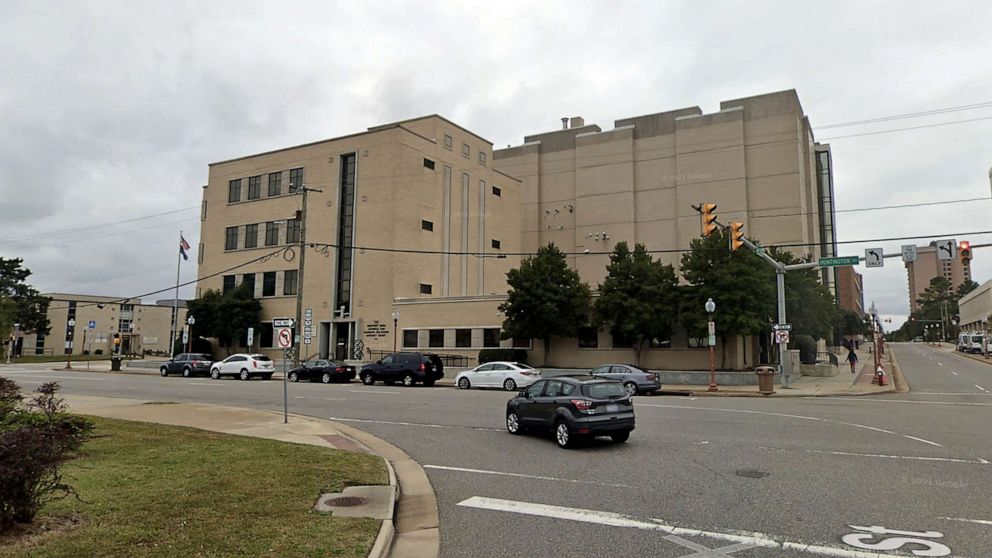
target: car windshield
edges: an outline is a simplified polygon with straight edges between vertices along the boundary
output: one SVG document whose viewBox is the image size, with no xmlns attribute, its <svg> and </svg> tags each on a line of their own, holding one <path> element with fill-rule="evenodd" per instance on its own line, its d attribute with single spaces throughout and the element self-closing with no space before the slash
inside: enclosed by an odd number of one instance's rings
<svg viewBox="0 0 992 558">
<path fill-rule="evenodd" d="M 979 335 L 976 335 L 972 336 L 972 342 L 976 342 L 979 343 L 983 341 L 983 336 Z"/>
<path fill-rule="evenodd" d="M 626 393 L 623 385 L 617 382 L 591 382 L 582 384 L 582 393 L 586 396 L 595 399 L 607 399 L 623 397 Z"/>
</svg>

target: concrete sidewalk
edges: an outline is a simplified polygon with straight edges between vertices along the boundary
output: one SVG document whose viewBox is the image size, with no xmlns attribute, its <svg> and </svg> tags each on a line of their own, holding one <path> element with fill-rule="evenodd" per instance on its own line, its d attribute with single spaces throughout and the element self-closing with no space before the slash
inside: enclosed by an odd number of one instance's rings
<svg viewBox="0 0 992 558">
<path fill-rule="evenodd" d="M 359 430 L 336 422 L 299 415 L 290 415 L 286 424 L 282 413 L 208 404 L 180 403 L 73 395 L 65 395 L 72 412 L 110 418 L 191 427 L 210 431 L 313 445 L 348 451 L 359 451 L 381 456 L 385 461 L 390 473 L 390 485 L 394 487 L 395 507 L 388 505 L 390 518 L 383 522 L 369 557 L 394 556 L 398 557 L 411 556 L 436 557 L 439 552 L 439 527 L 436 495 L 423 468 L 404 452 L 391 444 Z"/>
</svg>

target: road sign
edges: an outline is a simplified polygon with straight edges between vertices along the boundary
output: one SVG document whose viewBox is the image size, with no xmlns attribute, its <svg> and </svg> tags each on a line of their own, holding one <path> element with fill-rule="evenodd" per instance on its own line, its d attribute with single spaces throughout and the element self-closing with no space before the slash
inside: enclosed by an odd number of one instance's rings
<svg viewBox="0 0 992 558">
<path fill-rule="evenodd" d="M 780 344 L 788 344 L 790 337 L 790 332 L 787 330 L 778 330 L 774 332 L 775 343 Z"/>
<path fill-rule="evenodd" d="M 312 318 L 312 308 L 309 307 L 305 308 L 304 313 L 305 318 L 309 319 Z"/>
<path fill-rule="evenodd" d="M 248 328 L 247 333 L 247 345 L 249 348 L 253 346 L 253 344 L 254 328 Z"/>
<path fill-rule="evenodd" d="M 912 244 L 908 245 L 904 245 L 901 247 L 902 255 L 902 260 L 907 263 L 916 261 L 917 257 L 917 246 Z"/>
<path fill-rule="evenodd" d="M 713 335 L 715 335 L 715 324 L 713 321 L 709 321 L 708 324 L 708 334 L 712 336 Z"/>
<path fill-rule="evenodd" d="M 188 343 L 188 340 L 189 330 L 188 326 L 184 326 L 182 334 L 182 342 L 184 345 Z"/>
<path fill-rule="evenodd" d="M 283 349 L 290 349 L 293 345 L 292 336 L 292 332 L 291 328 L 285 327 L 275 328 L 276 347 Z"/>
<path fill-rule="evenodd" d="M 761 255 L 765 253 L 765 248 L 759 245 L 756 245 L 754 251 L 756 254 Z"/>
<path fill-rule="evenodd" d="M 715 347 L 716 345 L 716 336 L 714 335 L 709 335 L 708 338 L 708 346 Z"/>
<path fill-rule="evenodd" d="M 96 328 L 96 321 L 94 320 L 90 320 L 88 323 L 88 329 L 92 330 Z"/>
<path fill-rule="evenodd" d="M 793 325 L 786 323 L 782 324 L 773 324 L 773 330 L 778 331 L 791 331 Z"/>
<path fill-rule="evenodd" d="M 291 318 L 277 318 L 273 320 L 273 328 L 292 328 L 294 325 L 294 320 Z"/>
<path fill-rule="evenodd" d="M 857 265 L 861 259 L 857 256 L 847 256 L 843 257 L 839 257 L 819 258 L 818 263 L 819 267 L 829 267 L 844 266 Z"/>
<path fill-rule="evenodd" d="M 306 337 L 303 342 L 306 346 L 307 345 L 311 344 L 311 339 L 310 337 Z"/>
<path fill-rule="evenodd" d="M 938 260 L 953 260 L 956 256 L 956 242 L 953 238 L 948 240 L 940 240 L 936 241 L 937 253 Z"/>
<path fill-rule="evenodd" d="M 884 255 L 883 248 L 870 248 L 865 250 L 865 263 L 866 267 L 884 267 Z"/>
</svg>

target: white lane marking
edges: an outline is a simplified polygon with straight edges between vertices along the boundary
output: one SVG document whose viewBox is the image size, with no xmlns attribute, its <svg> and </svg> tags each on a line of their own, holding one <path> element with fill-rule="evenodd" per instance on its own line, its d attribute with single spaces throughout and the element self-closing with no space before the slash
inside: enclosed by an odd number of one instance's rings
<svg viewBox="0 0 992 558">
<path fill-rule="evenodd" d="M 973 384 L 975 385 L 975 387 L 984 392 L 988 391 L 983 387 L 977 384 Z"/>
<path fill-rule="evenodd" d="M 329 401 L 345 401 L 348 399 L 342 398 L 324 398 L 324 400 Z"/>
<path fill-rule="evenodd" d="M 303 396 L 294 396 L 295 399 L 305 399 L 305 397 Z"/>
<path fill-rule="evenodd" d="M 915 456 L 908 456 L 885 454 L 877 454 L 853 452 L 834 451 L 822 450 L 803 449 L 801 450 L 794 450 L 814 454 L 835 455 L 842 456 L 876 458 L 906 460 L 945 462 L 981 465 L 988 465 L 992 463 L 982 458 L 970 459 L 965 459 L 941 457 Z M 787 449 L 759 446 L 758 449 L 782 452 L 795 451 Z"/>
<path fill-rule="evenodd" d="M 891 558 L 891 554 L 882 554 L 860 550 L 854 551 L 836 547 L 820 546 L 786 540 L 779 540 L 771 535 L 758 532 L 722 532 L 701 530 L 670 525 L 659 519 L 641 520 L 622 514 L 601 511 L 475 496 L 457 503 L 458 506 L 484 510 L 497 511 L 610 526 L 660 532 L 676 536 L 691 536 L 702 537 L 742 544 L 749 544 L 755 547 L 788 549 L 807 553 L 840 558 Z M 729 552 L 729 548 L 715 549 L 719 552 Z"/>
<path fill-rule="evenodd" d="M 823 418 L 800 415 L 760 411 L 716 408 L 684 406 L 678 405 L 644 404 L 637 404 L 636 407 L 652 407 L 681 409 L 725 412 L 751 414 L 781 417 L 824 422 L 838 424 L 900 436 L 922 442 L 931 445 L 942 447 L 941 445 L 935 442 L 898 433 L 892 431 L 871 426 Z"/>
<path fill-rule="evenodd" d="M 938 517 L 941 519 L 953 521 L 966 522 L 974 523 L 984 525 L 988 525 L 992 526 L 992 521 L 988 520 L 984 520 L 963 518 L 943 517 Z"/>
<path fill-rule="evenodd" d="M 215 382 L 213 383 L 191 382 L 187 382 L 187 385 L 200 386 L 222 387 L 221 386 L 221 384 Z"/>
<path fill-rule="evenodd" d="M 435 465 L 424 465 L 424 469 L 432 469 L 445 471 L 470 473 L 499 476 L 503 476 L 541 480 L 573 483 L 588 484 L 610 487 L 629 488 L 638 488 L 631 485 L 593 481 L 563 478 L 508 472 L 476 469 Z"/>
<path fill-rule="evenodd" d="M 106 381 L 108 378 L 102 378 L 79 376 L 42 375 L 35 373 L 29 373 L 32 379 L 45 380 L 51 380 L 55 379 L 68 380 L 97 381 Z"/>
<path fill-rule="evenodd" d="M 938 366 L 943 366 L 943 363 L 939 362 L 938 363 L 937 362 Z"/>
<path fill-rule="evenodd" d="M 388 391 L 366 390 L 349 390 L 350 392 L 355 393 L 363 393 L 382 394 L 400 394 L 400 392 L 394 391 Z"/>
<path fill-rule="evenodd" d="M 992 406 L 992 403 L 951 402 L 939 401 L 896 400 L 888 399 L 877 399 L 861 397 L 855 398 L 845 398 L 823 397 L 818 399 L 842 399 L 846 401 L 867 402 L 905 403 L 910 404 L 949 405 L 974 406 Z M 943 394 L 946 395 L 964 395 L 979 396 L 988 394 L 963 393 L 958 394 Z"/>
<path fill-rule="evenodd" d="M 952 374 L 956 376 L 959 374 L 956 371 L 952 371 Z"/>
<path fill-rule="evenodd" d="M 445 425 L 395 421 L 358 419 L 335 417 L 328 417 L 328 420 L 359 423 L 380 424 L 437 428 L 463 429 L 482 431 L 502 432 L 505 430 L 495 428 L 479 427 L 452 425 Z"/>
</svg>

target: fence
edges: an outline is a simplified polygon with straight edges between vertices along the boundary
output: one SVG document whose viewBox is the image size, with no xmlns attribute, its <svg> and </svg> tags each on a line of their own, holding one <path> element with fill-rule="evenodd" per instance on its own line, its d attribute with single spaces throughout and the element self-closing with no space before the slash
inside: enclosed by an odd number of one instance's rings
<svg viewBox="0 0 992 558">
<path fill-rule="evenodd" d="M 839 365 L 839 360 L 836 353 L 827 351 L 829 352 L 817 352 L 816 364 L 830 364 L 835 366 Z"/>
</svg>

